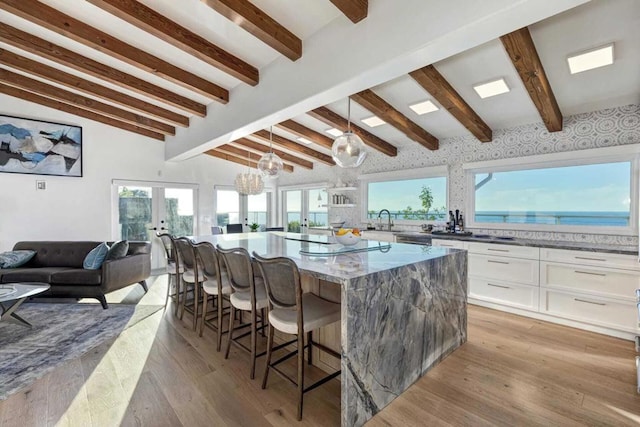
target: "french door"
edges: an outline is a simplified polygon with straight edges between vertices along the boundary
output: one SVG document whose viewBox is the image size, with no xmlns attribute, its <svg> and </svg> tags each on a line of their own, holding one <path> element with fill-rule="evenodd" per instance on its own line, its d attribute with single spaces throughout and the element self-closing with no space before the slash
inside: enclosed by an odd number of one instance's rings
<svg viewBox="0 0 640 427">
<path fill-rule="evenodd" d="M 152 242 L 152 269 L 164 268 L 165 260 L 164 249 L 161 242 L 157 237 L 156 233 L 167 233 L 177 236 L 191 236 L 197 234 L 197 186 L 185 184 L 125 181 L 114 181 L 112 191 L 113 195 L 112 236 L 113 240 L 146 240 Z"/>
<path fill-rule="evenodd" d="M 309 227 L 324 227 L 328 226 L 327 194 L 324 188 L 304 188 L 302 189 L 283 189 L 282 194 L 284 219 L 283 221 L 286 231 L 298 233 L 308 233 Z"/>
</svg>

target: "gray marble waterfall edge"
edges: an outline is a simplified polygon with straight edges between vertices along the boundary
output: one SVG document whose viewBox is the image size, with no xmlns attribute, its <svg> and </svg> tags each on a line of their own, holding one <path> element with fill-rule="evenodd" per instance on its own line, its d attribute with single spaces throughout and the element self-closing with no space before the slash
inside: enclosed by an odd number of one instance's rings
<svg viewBox="0 0 640 427">
<path fill-rule="evenodd" d="M 30 329 L 7 321 L 0 322 L 0 400 L 4 400 L 12 394 L 28 386 L 52 370 L 68 361 L 80 356 L 107 340 L 115 337 L 125 330 L 164 307 L 156 305 L 111 304 L 106 311 L 98 304 L 25 303 L 18 310 L 18 314 L 27 320 L 34 326 Z"/>
<path fill-rule="evenodd" d="M 467 255 L 465 251 L 452 251 L 449 255 L 345 281 L 342 290 L 342 426 L 361 426 L 410 386 L 436 364 L 467 340 Z"/>
</svg>

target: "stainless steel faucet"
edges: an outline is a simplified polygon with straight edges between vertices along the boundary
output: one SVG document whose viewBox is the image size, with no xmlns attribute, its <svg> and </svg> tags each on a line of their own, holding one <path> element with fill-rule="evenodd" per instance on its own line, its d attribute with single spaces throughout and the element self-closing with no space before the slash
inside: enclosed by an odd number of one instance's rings
<svg viewBox="0 0 640 427">
<path fill-rule="evenodd" d="M 383 212 L 386 212 L 388 215 L 388 223 L 387 225 L 388 231 L 391 231 L 392 224 L 391 223 L 391 215 L 389 210 L 387 209 L 382 209 L 379 213 L 378 215 L 378 219 L 380 219 Z"/>
</svg>

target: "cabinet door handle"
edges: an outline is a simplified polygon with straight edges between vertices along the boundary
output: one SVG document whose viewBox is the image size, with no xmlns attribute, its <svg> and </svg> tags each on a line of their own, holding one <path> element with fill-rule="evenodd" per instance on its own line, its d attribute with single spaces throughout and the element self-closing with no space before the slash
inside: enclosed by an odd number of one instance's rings
<svg viewBox="0 0 640 427">
<path fill-rule="evenodd" d="M 487 260 L 487 262 L 491 263 L 504 264 L 506 265 L 511 263 L 508 262 L 502 261 L 491 260 Z"/>
<path fill-rule="evenodd" d="M 507 289 L 511 289 L 510 287 L 506 286 L 498 285 L 490 283 L 487 283 L 488 286 L 500 288 Z"/>
<path fill-rule="evenodd" d="M 607 260 L 605 259 L 593 258 L 589 257 L 585 257 L 575 256 L 575 259 L 587 260 L 594 261 L 599 261 L 603 262 Z"/>
<path fill-rule="evenodd" d="M 603 306 L 607 305 L 605 303 L 590 301 L 577 298 L 574 298 L 575 301 L 580 302 L 596 305 Z"/>
<path fill-rule="evenodd" d="M 504 249 L 487 248 L 487 251 L 504 252 L 510 252 L 510 250 Z"/>
<path fill-rule="evenodd" d="M 607 275 L 604 273 L 600 273 L 584 271 L 575 270 L 574 272 L 580 274 L 592 275 L 597 276 L 605 277 Z"/>
</svg>

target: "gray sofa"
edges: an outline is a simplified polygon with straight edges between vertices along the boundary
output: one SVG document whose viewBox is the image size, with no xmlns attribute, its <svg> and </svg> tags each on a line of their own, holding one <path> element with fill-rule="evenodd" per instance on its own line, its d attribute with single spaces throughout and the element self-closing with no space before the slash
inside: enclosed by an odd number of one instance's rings
<svg viewBox="0 0 640 427">
<path fill-rule="evenodd" d="M 146 280 L 150 275 L 150 268 L 151 246 L 150 242 L 140 242 L 130 241 L 127 255 L 123 258 L 105 261 L 100 269 L 94 270 L 83 269 L 83 262 L 88 253 L 102 242 L 82 241 L 23 241 L 16 244 L 12 250 L 33 250 L 37 253 L 28 263 L 18 268 L 6 269 L 0 269 L 0 283 L 35 282 L 43 282 L 51 285 L 50 290 L 37 296 L 42 297 L 80 298 L 97 298 L 101 303 L 103 308 L 109 308 L 104 295 L 110 292 L 138 282 L 147 291 Z"/>
</svg>

